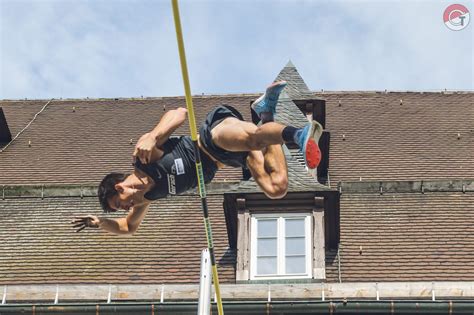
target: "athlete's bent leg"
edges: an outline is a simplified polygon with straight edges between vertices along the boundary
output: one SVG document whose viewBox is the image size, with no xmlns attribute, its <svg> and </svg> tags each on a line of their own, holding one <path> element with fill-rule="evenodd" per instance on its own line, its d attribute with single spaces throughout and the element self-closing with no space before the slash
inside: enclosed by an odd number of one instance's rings
<svg viewBox="0 0 474 315">
<path fill-rule="evenodd" d="M 285 126 L 277 123 L 271 122 L 262 125 L 258 127 L 253 123 L 242 121 L 236 118 L 231 117 L 224 119 L 224 120 L 212 129 L 211 133 L 213 142 L 218 146 L 228 151 L 245 151 L 262 150 L 268 146 L 277 144 L 281 145 L 285 142 L 282 137 L 282 133 Z"/>
<path fill-rule="evenodd" d="M 288 178 L 286 160 L 281 145 L 284 142 L 281 134 L 285 126 L 275 123 L 267 123 L 259 127 L 251 123 L 239 120 L 235 118 L 227 118 L 211 130 L 212 142 L 226 151 L 249 151 L 247 163 L 252 175 L 265 194 L 270 198 L 281 198 L 286 195 L 288 183 Z"/>
<path fill-rule="evenodd" d="M 282 198 L 286 195 L 288 187 L 288 177 L 286 161 L 282 150 L 281 145 L 270 145 L 263 151 L 250 151 L 247 160 L 247 165 L 253 177 L 262 190 L 269 198 L 274 199 Z"/>
<path fill-rule="evenodd" d="M 315 121 L 310 122 L 303 128 L 295 128 L 290 126 L 286 126 L 273 122 L 268 122 L 258 127 L 252 123 L 246 122 L 232 117 L 225 119 L 212 129 L 211 134 L 213 143 L 227 151 L 247 151 L 262 150 L 271 145 L 280 145 L 284 143 L 296 143 L 299 147 L 303 154 L 307 167 L 313 169 L 317 167 L 321 159 L 321 153 L 318 145 L 318 141 L 322 133 L 322 128 L 320 124 Z"/>
</svg>

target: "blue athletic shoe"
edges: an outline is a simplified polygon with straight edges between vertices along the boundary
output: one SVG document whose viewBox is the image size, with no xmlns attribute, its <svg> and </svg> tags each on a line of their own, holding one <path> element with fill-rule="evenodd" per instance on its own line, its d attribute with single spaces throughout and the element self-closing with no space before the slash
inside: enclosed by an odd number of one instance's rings
<svg viewBox="0 0 474 315">
<path fill-rule="evenodd" d="M 270 113 L 274 115 L 276 111 L 276 105 L 280 94 L 283 89 L 288 83 L 285 81 L 279 81 L 273 83 L 267 88 L 265 93 L 252 103 L 251 107 L 257 114 L 261 119 L 261 113 L 265 112 Z"/>
<path fill-rule="evenodd" d="M 309 169 L 313 169 L 317 167 L 320 163 L 321 159 L 321 152 L 318 143 L 323 130 L 321 125 L 317 121 L 313 121 L 307 124 L 301 131 L 298 131 L 296 142 L 304 156 L 305 162 Z"/>
</svg>

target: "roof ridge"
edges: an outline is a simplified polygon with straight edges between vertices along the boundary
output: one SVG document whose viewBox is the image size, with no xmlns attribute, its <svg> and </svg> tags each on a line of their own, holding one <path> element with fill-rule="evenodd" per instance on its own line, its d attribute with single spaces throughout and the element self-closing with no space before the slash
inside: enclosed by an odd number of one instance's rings
<svg viewBox="0 0 474 315">
<path fill-rule="evenodd" d="M 468 89 L 452 90 L 448 89 L 440 90 L 436 89 L 430 90 L 326 90 L 323 89 L 319 90 L 310 90 L 305 93 L 326 94 L 369 94 L 392 93 L 413 93 L 426 94 L 430 93 L 435 94 L 469 94 L 474 93 L 474 89 Z M 185 99 L 185 96 L 181 95 L 175 96 L 127 97 L 118 97 L 78 98 L 34 98 L 30 99 L 26 98 L 22 99 L 0 99 L 0 102 L 26 102 L 31 101 L 35 102 L 40 101 L 47 101 L 53 99 L 56 101 L 91 101 L 136 100 L 151 100 L 174 99 Z M 202 98 L 225 97 L 245 97 L 258 96 L 262 94 L 261 92 L 250 92 L 248 93 L 234 93 L 236 94 L 229 93 L 203 94 L 199 95 L 199 94 L 192 95 L 193 98 Z"/>
<path fill-rule="evenodd" d="M 130 97 L 92 98 L 54 98 L 55 101 L 107 101 L 138 100 L 152 100 L 175 99 L 185 99 L 185 96 L 180 95 L 178 96 L 168 96 L 146 97 Z M 251 97 L 258 96 L 262 94 L 261 92 L 257 92 L 253 93 L 243 93 L 229 94 L 225 93 L 221 94 L 210 94 L 192 95 L 193 98 L 202 98 L 225 97 Z M 28 99 L 4 99 L 0 100 L 0 102 L 17 102 L 40 101 L 47 101 L 52 99 Z"/>
<path fill-rule="evenodd" d="M 326 90 L 323 89 L 319 90 L 314 90 L 310 92 L 317 94 L 378 94 L 399 93 L 403 93 L 424 94 L 467 94 L 474 93 L 474 89 L 472 90 L 467 89 L 465 90 L 343 90 Z"/>
</svg>

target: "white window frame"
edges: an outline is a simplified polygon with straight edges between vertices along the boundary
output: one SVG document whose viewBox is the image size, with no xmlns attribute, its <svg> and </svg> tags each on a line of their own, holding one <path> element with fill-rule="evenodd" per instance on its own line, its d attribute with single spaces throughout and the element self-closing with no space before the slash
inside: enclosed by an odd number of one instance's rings
<svg viewBox="0 0 474 315">
<path fill-rule="evenodd" d="M 251 214 L 251 228 L 250 235 L 251 239 L 250 246 L 250 250 L 251 254 L 250 259 L 250 280 L 284 279 L 291 279 L 312 278 L 312 261 L 313 257 L 312 244 L 312 237 L 313 233 L 312 228 L 312 214 L 307 212 L 303 213 L 277 213 L 255 214 Z M 256 274 L 257 268 L 257 237 L 258 233 L 257 228 L 257 221 L 260 219 L 277 219 L 277 274 L 269 275 L 260 275 Z M 286 274 L 285 271 L 285 219 L 289 219 L 300 218 L 304 218 L 305 230 L 305 266 L 306 272 L 299 274 Z"/>
</svg>

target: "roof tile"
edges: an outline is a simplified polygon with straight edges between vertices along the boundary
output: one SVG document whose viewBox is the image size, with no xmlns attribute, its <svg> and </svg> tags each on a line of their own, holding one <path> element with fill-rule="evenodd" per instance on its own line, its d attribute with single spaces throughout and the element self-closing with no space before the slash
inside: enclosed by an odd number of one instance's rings
<svg viewBox="0 0 474 315">
<path fill-rule="evenodd" d="M 118 236 L 89 228 L 79 233 L 74 233 L 70 221 L 75 216 L 100 213 L 96 198 L 80 198 L 76 197 L 60 198 L 22 198 L 0 200 L 0 210 L 2 217 L 0 256 L 0 284 L 58 283 L 195 283 L 199 281 L 201 249 L 207 248 L 199 197 L 189 195 L 163 199 L 153 204 L 136 234 L 132 236 Z M 234 269 L 235 253 L 228 251 L 227 233 L 222 207 L 223 197 L 219 195 L 208 195 L 208 201 L 210 218 L 212 224 L 216 256 L 219 266 L 219 275 L 223 284 L 235 281 Z M 109 217 L 118 217 L 123 214 L 113 214 Z"/>
<path fill-rule="evenodd" d="M 342 282 L 386 281 L 473 281 L 474 251 L 474 193 L 451 193 L 445 192 L 427 194 L 415 193 L 393 194 L 343 194 L 341 200 L 341 238 L 340 249 Z M 338 279 L 337 259 L 328 262 L 328 279 Z"/>
</svg>

